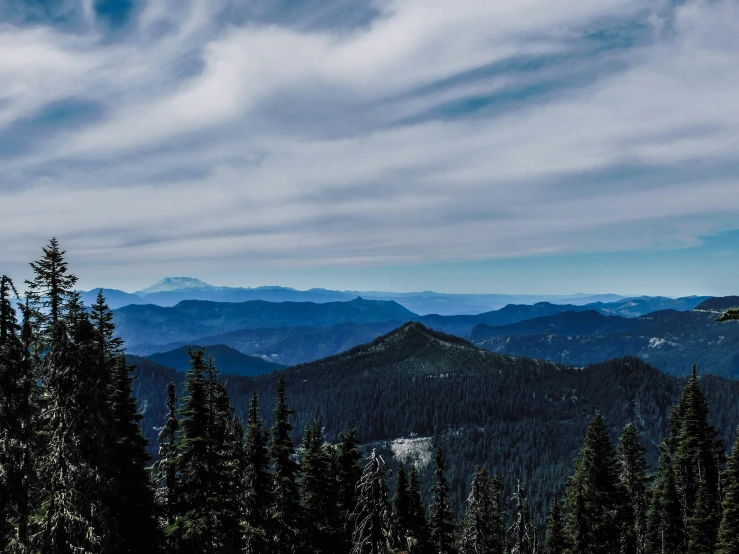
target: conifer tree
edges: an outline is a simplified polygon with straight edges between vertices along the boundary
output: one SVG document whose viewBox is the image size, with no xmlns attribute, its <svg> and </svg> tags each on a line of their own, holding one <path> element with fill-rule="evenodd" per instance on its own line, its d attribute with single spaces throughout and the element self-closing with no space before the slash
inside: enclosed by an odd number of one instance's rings
<svg viewBox="0 0 739 554">
<path fill-rule="evenodd" d="M 655 482 L 652 488 L 652 501 L 649 508 L 647 519 L 647 551 L 651 554 L 684 554 L 685 530 L 682 516 L 681 508 L 675 483 L 675 479 L 671 456 L 667 444 L 663 443 Z"/>
<path fill-rule="evenodd" d="M 111 453 L 110 463 L 113 481 L 111 518 L 115 525 L 117 533 L 111 552 L 126 554 L 153 552 L 158 549 L 159 539 L 154 510 L 154 495 L 151 487 L 147 468 L 149 457 L 146 451 L 147 441 L 143 438 L 140 428 L 141 417 L 132 392 L 131 368 L 127 363 L 124 355 L 120 355 L 114 367 L 111 401 L 113 417 L 113 428 L 115 440 Z"/>
<path fill-rule="evenodd" d="M 391 554 L 393 550 L 392 540 L 393 534 L 391 509 L 388 500 L 388 492 L 385 477 L 385 461 L 373 450 L 368 459 L 358 485 L 358 500 L 357 505 L 351 517 L 353 524 L 352 545 L 351 554 Z"/>
<path fill-rule="evenodd" d="M 95 371 L 89 371 L 94 362 L 89 342 L 74 343 L 63 320 L 54 324 L 50 350 L 43 360 L 46 368 L 44 384 L 47 401 L 43 423 L 48 442 L 39 471 L 41 487 L 39 492 L 41 505 L 35 531 L 36 548 L 42 552 L 71 552 L 100 553 L 110 551 L 110 517 L 105 503 L 109 490 L 99 446 L 105 433 L 111 432 L 106 428 L 107 418 L 100 415 L 108 409 L 107 398 L 98 396 L 100 389 Z"/>
<path fill-rule="evenodd" d="M 115 325 L 113 321 L 113 312 L 108 306 L 102 290 L 99 290 L 97 295 L 95 304 L 92 305 L 89 318 L 92 325 L 95 330 L 95 338 L 96 346 L 100 356 L 107 362 L 113 364 L 123 351 L 123 340 L 115 336 Z"/>
<path fill-rule="evenodd" d="M 30 487 L 33 475 L 32 468 L 32 454 L 34 438 L 34 409 L 33 396 L 35 389 L 28 347 L 30 338 L 28 326 L 24 323 L 23 330 L 18 323 L 10 299 L 12 295 L 18 296 L 11 280 L 3 274 L 0 278 L 0 551 L 25 552 L 29 548 L 28 529 Z"/>
<path fill-rule="evenodd" d="M 501 522 L 493 483 L 485 469 L 477 466 L 467 501 L 465 517 L 463 523 L 463 530 L 460 548 L 460 554 L 503 554 L 505 548 L 496 532 Z"/>
<path fill-rule="evenodd" d="M 435 481 L 432 490 L 432 501 L 429 510 L 430 545 L 434 552 L 440 554 L 451 554 L 455 553 L 454 535 L 456 520 L 451 508 L 448 485 L 444 473 L 446 466 L 442 451 L 437 447 L 435 454 Z"/>
<path fill-rule="evenodd" d="M 519 483 L 514 497 L 516 514 L 514 523 L 512 527 L 513 543 L 511 554 L 539 554 L 539 545 L 536 529 L 531 520 L 528 504 L 524 490 Z"/>
<path fill-rule="evenodd" d="M 72 296 L 78 278 L 68 271 L 68 263 L 64 257 L 65 251 L 61 250 L 59 243 L 56 238 L 52 238 L 47 246 L 42 248 L 43 254 L 41 259 L 30 264 L 34 274 L 34 279 L 26 281 L 28 298 L 30 307 L 30 321 L 39 344 L 36 349 L 40 352 L 47 348 L 53 332 L 53 327 L 62 319 L 68 303 Z"/>
<path fill-rule="evenodd" d="M 395 542 L 401 550 L 408 551 L 412 551 L 415 545 L 415 541 L 412 536 L 412 526 L 411 497 L 410 499 L 408 476 L 402 461 L 398 465 L 395 481 L 395 492 L 392 499 L 392 515 L 397 535 L 395 538 Z"/>
<path fill-rule="evenodd" d="M 289 416 L 294 413 L 289 407 L 286 398 L 286 384 L 284 378 L 280 376 L 277 386 L 277 399 L 274 414 L 274 424 L 271 430 L 270 455 L 272 459 L 272 482 L 270 518 L 270 529 L 276 554 L 286 554 L 292 552 L 300 547 L 300 532 L 302 521 L 298 487 L 296 481 L 298 466 L 294 459 L 295 451 L 291 437 L 292 426 L 289 421 Z"/>
<path fill-rule="evenodd" d="M 423 553 L 428 551 L 429 534 L 428 525 L 426 519 L 425 508 L 423 504 L 421 495 L 418 470 L 415 464 L 411 463 L 409 472 L 407 497 L 409 502 L 409 514 L 406 521 L 406 525 L 408 525 L 408 534 L 413 540 L 415 544 L 415 551 Z"/>
<path fill-rule="evenodd" d="M 561 504 L 558 498 L 555 496 L 549 513 L 546 536 L 545 549 L 545 554 L 565 554 L 567 547 L 567 542 L 564 530 L 564 524 Z"/>
<path fill-rule="evenodd" d="M 362 468 L 360 464 L 362 456 L 358 448 L 359 444 L 356 429 L 352 429 L 346 432 L 339 433 L 335 459 L 337 486 L 337 507 L 339 520 L 345 522 L 343 535 L 339 551 L 346 552 L 351 548 L 353 530 L 349 524 L 351 515 L 354 511 L 358 502 L 357 487 L 362 474 Z"/>
<path fill-rule="evenodd" d="M 215 523 L 209 508 L 210 478 L 208 464 L 210 460 L 208 429 L 210 421 L 208 392 L 205 377 L 206 368 L 205 349 L 189 350 L 190 364 L 185 383 L 186 395 L 183 399 L 180 415 L 182 432 L 179 460 L 178 483 L 180 498 L 178 513 L 172 530 L 175 541 L 183 552 L 209 552 L 213 545 L 213 532 Z"/>
<path fill-rule="evenodd" d="M 335 515 L 336 499 L 336 486 L 328 452 L 323 447 L 323 440 L 321 428 L 317 421 L 312 421 L 307 424 L 301 450 L 300 469 L 300 489 L 305 517 L 305 544 L 311 552 L 320 553 L 332 552 L 335 542 L 335 527 L 337 523 Z"/>
<path fill-rule="evenodd" d="M 178 439 L 179 423 L 177 415 L 177 401 L 175 384 L 171 381 L 167 387 L 167 419 L 158 436 L 159 448 L 159 460 L 154 466 L 153 475 L 157 485 L 156 498 L 161 525 L 168 539 L 167 544 L 168 550 L 175 550 L 175 545 L 172 539 L 174 522 L 180 508 L 180 489 L 178 481 L 178 471 L 180 464 Z"/>
<path fill-rule="evenodd" d="M 600 414 L 597 414 L 591 422 L 572 477 L 568 486 L 567 506 L 570 517 L 566 526 L 570 541 L 575 548 L 580 543 L 588 545 L 589 551 L 593 554 L 608 554 L 618 551 L 621 543 L 621 531 L 625 521 L 625 509 L 626 503 L 625 492 L 620 481 L 620 468 L 609 433 Z M 572 516 L 577 513 L 580 520 Z M 582 533 L 582 537 L 576 536 Z"/>
<path fill-rule="evenodd" d="M 269 515 L 271 483 L 271 477 L 269 473 L 269 454 L 267 446 L 268 440 L 263 421 L 259 416 L 259 405 L 257 393 L 253 389 L 247 424 L 245 442 L 243 448 L 244 467 L 242 482 L 243 499 L 242 510 L 244 541 L 244 553 L 249 554 L 269 553 Z"/>
<path fill-rule="evenodd" d="M 625 554 L 646 554 L 646 517 L 648 505 L 647 493 L 649 485 L 649 466 L 646 460 L 646 450 L 639 441 L 639 434 L 634 424 L 628 424 L 625 428 L 620 439 L 617 452 L 620 466 L 620 480 L 626 492 L 628 501 L 627 519 L 622 534 L 622 547 L 621 552 Z"/>
<path fill-rule="evenodd" d="M 722 506 L 723 510 L 718 536 L 716 554 L 739 554 L 739 428 L 735 442 L 725 470 L 722 474 L 722 478 L 724 497 Z"/>
</svg>

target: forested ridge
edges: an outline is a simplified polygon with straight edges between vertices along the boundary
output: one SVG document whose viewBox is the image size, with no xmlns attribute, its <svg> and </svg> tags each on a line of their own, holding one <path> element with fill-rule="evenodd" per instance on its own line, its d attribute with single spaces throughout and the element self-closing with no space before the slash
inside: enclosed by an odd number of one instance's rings
<svg viewBox="0 0 739 554">
<path fill-rule="evenodd" d="M 18 295 L 9 277 L 0 280 L 0 551 L 31 553 L 173 552 L 178 553 L 439 553 L 598 554 L 602 553 L 719 554 L 739 553 L 739 447 L 726 451 L 739 417 L 737 383 L 693 372 L 686 381 L 667 376 L 633 357 L 581 369 L 484 352 L 464 341 L 412 323 L 345 354 L 252 379 L 222 376 L 205 348 L 191 350 L 187 375 L 142 362 L 134 372 L 115 333 L 112 314 L 101 293 L 90 311 L 83 306 L 59 244 L 53 239 L 36 262 L 17 321 L 12 299 Z M 359 444 L 411 435 L 434 437 L 430 464 L 411 458 L 398 465 L 376 448 L 362 454 Z"/>
</svg>

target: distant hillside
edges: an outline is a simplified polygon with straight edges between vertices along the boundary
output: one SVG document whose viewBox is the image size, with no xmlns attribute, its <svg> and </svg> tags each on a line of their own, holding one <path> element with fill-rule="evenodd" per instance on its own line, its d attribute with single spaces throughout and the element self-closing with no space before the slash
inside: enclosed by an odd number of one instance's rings
<svg viewBox="0 0 739 554">
<path fill-rule="evenodd" d="M 216 365 L 222 373 L 231 375 L 254 376 L 284 368 L 284 365 L 267 361 L 259 357 L 249 356 L 222 344 L 208 346 L 208 354 L 213 357 Z M 198 349 L 199 345 L 187 345 L 170 351 L 153 354 L 146 357 L 159 364 L 170 367 L 179 371 L 186 371 L 189 367 L 189 361 L 188 348 Z"/>
<path fill-rule="evenodd" d="M 657 459 L 657 445 L 664 435 L 670 408 L 679 396 L 684 381 L 668 375 L 635 358 L 625 358 L 579 370 L 547 362 L 509 356 L 481 350 L 466 341 L 434 331 L 416 323 L 410 323 L 371 342 L 332 357 L 254 378 L 230 377 L 227 383 L 239 416 L 245 414 L 253 385 L 262 399 L 261 411 L 269 426 L 277 375 L 281 373 L 287 379 L 289 403 L 297 411 L 292 420 L 296 442 L 309 419 L 320 418 L 328 439 L 334 439 L 337 432 L 356 426 L 363 441 L 379 444 L 403 437 L 433 437 L 447 452 L 450 484 L 455 505 L 459 507 L 467 492 L 469 474 L 478 463 L 507 476 L 509 492 L 518 478 L 527 485 L 535 513 L 540 517 L 550 501 L 549 494 L 563 487 L 589 420 L 597 411 L 603 414 L 615 437 L 627 422 L 635 422 L 644 437 L 651 463 Z M 169 378 L 182 385 L 182 375 L 147 361 L 137 370 L 136 391 L 147 412 L 145 423 L 148 437 L 153 440 L 163 419 L 164 388 Z M 739 382 L 704 375 L 700 380 L 711 404 L 711 417 L 726 440 L 732 440 L 739 417 Z M 431 467 L 423 468 L 423 477 L 427 492 Z"/>
<path fill-rule="evenodd" d="M 224 344 L 242 353 L 263 358 L 284 365 L 292 365 L 309 362 L 345 351 L 360 344 L 370 342 L 378 336 L 386 333 L 400 325 L 398 321 L 375 323 L 362 323 L 348 322 L 322 327 L 301 326 L 295 327 L 246 329 L 197 339 L 191 342 L 198 345 L 202 344 L 209 345 Z M 148 347 L 152 351 L 173 349 L 183 345 L 177 342 L 169 345 Z M 148 353 L 145 348 L 138 351 L 143 354 Z"/>
<path fill-rule="evenodd" d="M 95 303 L 99 290 L 102 290 L 108 305 L 111 309 L 116 309 L 127 305 L 136 304 L 145 304 L 148 302 L 137 295 L 114 289 L 93 289 L 89 291 L 79 291 L 81 295 L 82 300 L 85 305 L 89 306 Z"/>
<path fill-rule="evenodd" d="M 162 345 L 177 342 L 188 342 L 203 337 L 251 328 L 306 326 L 325 326 L 352 321 L 360 323 L 373 323 L 389 321 L 406 321 L 417 316 L 395 302 L 357 299 L 347 302 L 331 302 L 322 304 L 306 302 L 291 302 L 273 303 L 262 301 L 254 301 L 239 303 L 220 303 L 200 301 L 183 301 L 173 307 L 161 307 L 150 305 L 132 305 L 115 310 L 114 315 L 118 335 L 125 340 L 128 350 L 135 354 L 140 346 L 151 352 L 151 345 Z"/>
<path fill-rule="evenodd" d="M 705 311 L 713 311 L 718 313 L 722 313 L 726 310 L 732 308 L 739 308 L 739 296 L 727 296 L 725 297 L 717 297 L 708 299 L 699 304 L 695 309 Z"/>
<path fill-rule="evenodd" d="M 528 356 L 581 366 L 627 355 L 636 355 L 668 373 L 686 375 L 693 363 L 697 363 L 701 371 L 732 377 L 739 377 L 739 321 L 716 322 L 717 313 L 695 310 L 681 312 L 666 310 L 631 319 L 599 316 L 591 312 L 561 314 L 556 316 L 531 320 L 504 327 L 478 326 L 468 335 L 474 343 L 491 351 L 515 355 Z"/>
</svg>

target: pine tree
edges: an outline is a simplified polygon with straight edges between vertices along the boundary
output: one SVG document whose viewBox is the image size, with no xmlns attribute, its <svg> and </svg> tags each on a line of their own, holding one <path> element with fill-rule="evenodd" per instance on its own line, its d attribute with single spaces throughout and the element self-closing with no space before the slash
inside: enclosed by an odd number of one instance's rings
<svg viewBox="0 0 739 554">
<path fill-rule="evenodd" d="M 209 552 L 213 545 L 213 532 L 215 523 L 209 510 L 210 478 L 208 464 L 210 460 L 208 431 L 210 421 L 209 402 L 205 377 L 206 368 L 205 349 L 189 350 L 190 364 L 185 383 L 186 395 L 183 399 L 180 415 L 182 433 L 179 459 L 178 486 L 180 491 L 178 512 L 172 531 L 175 541 L 183 552 Z"/>
<path fill-rule="evenodd" d="M 97 295 L 95 304 L 92 305 L 89 318 L 92 325 L 95 330 L 95 340 L 97 349 L 102 358 L 107 362 L 113 362 L 120 356 L 123 351 L 123 340 L 115 336 L 115 325 L 113 321 L 113 312 L 108 306 L 102 290 L 99 290 Z"/>
<path fill-rule="evenodd" d="M 685 532 L 682 516 L 681 508 L 675 483 L 674 471 L 668 445 L 663 443 L 656 477 L 651 494 L 652 498 L 647 517 L 647 551 L 651 554 L 684 554 Z"/>
<path fill-rule="evenodd" d="M 30 488 L 33 477 L 32 464 L 35 413 L 33 399 L 35 391 L 34 380 L 28 348 L 30 338 L 28 326 L 24 323 L 23 330 L 17 322 L 15 312 L 10 300 L 11 294 L 18 296 L 11 280 L 5 275 L 0 277 L 0 552 L 26 552 L 29 546 L 28 528 Z"/>
<path fill-rule="evenodd" d="M 410 467 L 407 493 L 409 504 L 409 513 L 406 524 L 408 527 L 408 534 L 413 540 L 416 546 L 414 552 L 428 552 L 429 535 L 428 524 L 426 520 L 425 508 L 423 504 L 421 495 L 418 470 L 415 464 L 411 463 Z"/>
<path fill-rule="evenodd" d="M 393 553 L 392 542 L 393 533 L 391 509 L 388 500 L 388 492 L 385 477 L 385 461 L 373 450 L 369 457 L 357 487 L 359 492 L 357 505 L 351 517 L 353 524 L 352 545 L 351 554 L 389 554 Z"/>
<path fill-rule="evenodd" d="M 113 481 L 111 519 L 115 522 L 117 533 L 111 552 L 130 554 L 152 552 L 157 551 L 159 539 L 154 510 L 154 496 L 150 483 L 147 467 L 149 459 L 146 449 L 148 443 L 142 436 L 140 428 L 141 416 L 133 396 L 131 370 L 124 356 L 120 354 L 114 367 L 111 401 L 115 442 L 112 449 L 110 461 Z"/>
<path fill-rule="evenodd" d="M 437 447 L 435 454 L 435 481 L 432 490 L 433 499 L 429 511 L 430 544 L 436 554 L 451 554 L 455 553 L 454 536 L 456 522 L 455 517 L 451 509 L 449 490 L 444 473 L 446 466 L 442 451 Z"/>
<path fill-rule="evenodd" d="M 404 465 L 401 460 L 398 465 L 395 482 L 395 492 L 392 499 L 392 515 L 397 535 L 394 542 L 404 551 L 412 551 L 415 545 L 411 532 L 413 526 L 409 488 L 408 476 Z"/>
<path fill-rule="evenodd" d="M 35 531 L 36 548 L 42 552 L 55 553 L 77 552 L 100 553 L 110 551 L 110 517 L 105 504 L 109 491 L 99 445 L 110 430 L 106 428 L 108 419 L 102 414 L 109 409 L 107 397 L 99 397 L 100 388 L 95 371 L 89 369 L 96 364 L 89 343 L 74 343 L 68 333 L 66 324 L 61 320 L 54 324 L 50 350 L 44 359 L 45 371 L 45 391 L 47 402 L 42 423 L 47 434 L 46 450 L 39 470 L 41 487 L 39 493 L 41 505 Z"/>
<path fill-rule="evenodd" d="M 295 451 L 291 437 L 292 426 L 289 421 L 289 416 L 294 413 L 289 407 L 286 398 L 286 385 L 284 379 L 281 375 L 277 385 L 277 400 L 274 412 L 274 424 L 271 430 L 270 455 L 272 459 L 272 482 L 270 518 L 270 527 L 276 554 L 287 554 L 300 547 L 300 531 L 302 523 L 298 487 L 296 481 L 298 466 L 294 459 Z"/>
<path fill-rule="evenodd" d="M 362 474 L 360 463 L 362 456 L 358 448 L 359 442 L 355 428 L 343 433 L 339 433 L 335 457 L 337 488 L 337 506 L 339 521 L 344 522 L 344 533 L 340 540 L 341 544 L 336 546 L 339 552 L 347 552 L 351 547 L 353 530 L 349 524 L 351 515 L 354 511 L 358 501 L 357 486 Z"/>
<path fill-rule="evenodd" d="M 176 389 L 174 383 L 170 382 L 167 387 L 167 419 L 158 436 L 159 448 L 159 459 L 153 470 L 154 480 L 157 485 L 156 498 L 161 525 L 168 539 L 166 548 L 170 551 L 175 551 L 175 545 L 172 537 L 174 530 L 175 519 L 180 509 L 180 489 L 178 479 L 178 470 L 180 465 L 178 440 L 179 424 L 177 416 L 177 406 Z"/>
<path fill-rule="evenodd" d="M 48 348 L 48 343 L 54 331 L 54 327 L 63 317 L 78 278 L 68 271 L 68 264 L 56 238 L 52 238 L 47 247 L 42 247 L 43 255 L 41 259 L 30 264 L 34 274 L 34 280 L 26 280 L 27 290 L 27 296 L 30 306 L 30 318 L 34 333 L 38 341 L 37 351 L 41 352 Z"/>
<path fill-rule="evenodd" d="M 332 471 L 331 462 L 328 452 L 323 448 L 323 438 L 320 426 L 317 421 L 311 421 L 306 427 L 301 451 L 300 470 L 300 489 L 305 519 L 305 544 L 311 552 L 320 553 L 331 552 L 335 543 L 335 526 L 337 522 L 335 517 L 336 497 L 335 477 Z"/>
<path fill-rule="evenodd" d="M 716 554 L 739 554 L 739 428 L 735 442 L 725 470 L 722 475 L 723 489 L 724 493 L 722 518 L 719 530 Z"/>
<path fill-rule="evenodd" d="M 524 490 L 519 483 L 516 492 L 514 496 L 516 515 L 514 523 L 512 527 L 513 543 L 511 554 L 539 554 L 539 545 L 536 529 L 531 520 L 528 504 Z"/>
<path fill-rule="evenodd" d="M 568 546 L 564 530 L 564 524 L 563 520 L 562 507 L 559 500 L 555 495 L 549 514 L 547 525 L 547 529 L 545 547 L 545 554 L 565 554 Z"/>
<path fill-rule="evenodd" d="M 245 443 L 243 449 L 244 466 L 242 482 L 243 500 L 242 504 L 244 543 L 244 553 L 249 554 L 261 554 L 270 552 L 269 533 L 269 515 L 271 483 L 271 477 L 269 473 L 269 454 L 267 446 L 268 438 L 263 422 L 259 417 L 259 404 L 256 390 L 253 390 L 247 423 Z"/>
<path fill-rule="evenodd" d="M 504 546 L 497 535 L 496 530 L 500 524 L 500 517 L 493 483 L 485 469 L 478 466 L 475 471 L 470 493 L 467 499 L 466 513 L 463 523 L 463 530 L 460 548 L 461 554 L 503 554 Z"/>
<path fill-rule="evenodd" d="M 619 551 L 621 540 L 621 531 L 625 521 L 626 503 L 625 491 L 620 481 L 620 468 L 609 433 L 600 414 L 596 414 L 589 426 L 583 446 L 573 475 L 568 486 L 567 506 L 570 517 L 567 524 L 567 532 L 570 541 L 574 546 L 580 543 L 588 545 L 588 552 L 595 554 L 608 554 Z M 582 518 L 579 522 L 572 515 L 578 512 L 577 502 L 582 502 L 582 511 L 577 514 Z M 576 537 L 581 532 L 584 536 Z"/>
<path fill-rule="evenodd" d="M 648 505 L 647 493 L 649 485 L 649 466 L 646 460 L 646 450 L 640 442 L 638 432 L 634 424 L 628 424 L 625 428 L 620 439 L 617 452 L 620 466 L 620 480 L 627 494 L 628 504 L 627 521 L 622 534 L 622 547 L 621 552 L 625 554 L 646 554 L 646 516 Z"/>
</svg>

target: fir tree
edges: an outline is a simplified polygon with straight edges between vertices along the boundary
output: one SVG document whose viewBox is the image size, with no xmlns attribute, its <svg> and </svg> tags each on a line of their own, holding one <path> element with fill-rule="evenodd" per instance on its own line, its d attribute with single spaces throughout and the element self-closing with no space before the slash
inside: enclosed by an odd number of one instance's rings
<svg viewBox="0 0 739 554">
<path fill-rule="evenodd" d="M 112 471 L 113 483 L 111 516 L 118 531 L 111 552 L 130 554 L 152 552 L 157 551 L 159 540 L 154 510 L 154 495 L 151 488 L 147 468 L 149 457 L 146 451 L 147 442 L 141 434 L 140 425 L 141 417 L 132 393 L 132 378 L 130 374 L 132 368 L 128 366 L 124 355 L 120 355 L 114 367 L 111 401 L 115 442 L 112 449 L 110 463 Z"/>
<path fill-rule="evenodd" d="M 681 508 L 676 487 L 672 461 L 668 446 L 663 443 L 655 482 L 652 488 L 652 501 L 649 508 L 647 520 L 647 551 L 652 554 L 683 554 L 685 551 L 683 546 L 685 542 L 685 528 L 683 522 Z"/>
<path fill-rule="evenodd" d="M 634 424 L 628 424 L 625 428 L 620 439 L 617 452 L 620 466 L 620 480 L 627 494 L 628 503 L 627 520 L 622 533 L 622 547 L 621 552 L 625 554 L 646 554 L 646 517 L 648 505 L 647 493 L 649 485 L 649 466 L 646 460 L 646 450 L 640 442 L 638 432 Z"/>
<path fill-rule="evenodd" d="M 739 428 L 735 442 L 725 470 L 722 475 L 723 490 L 724 494 L 722 519 L 719 530 L 716 554 L 739 554 Z"/>
<path fill-rule="evenodd" d="M 30 264 L 34 274 L 34 279 L 26 281 L 28 298 L 31 310 L 30 314 L 32 327 L 39 342 L 38 350 L 42 351 L 48 347 L 48 342 L 51 338 L 54 326 L 62 319 L 78 278 L 69 272 L 67 262 L 56 238 L 52 238 L 47 246 L 42 248 L 43 254 L 41 259 Z"/>
<path fill-rule="evenodd" d="M 249 554 L 261 554 L 270 552 L 269 536 L 268 532 L 271 483 L 271 477 L 269 473 L 269 454 L 267 446 L 268 440 L 263 421 L 259 418 L 259 405 L 257 393 L 253 389 L 247 424 L 245 442 L 243 448 L 244 467 L 242 482 L 243 499 L 242 510 L 244 541 L 244 553 Z"/>
<path fill-rule="evenodd" d="M 568 521 L 567 528 L 570 542 L 575 546 L 579 543 L 588 545 L 588 552 L 595 554 L 608 554 L 619 551 L 626 504 L 625 492 L 620 481 L 620 468 L 609 433 L 600 414 L 593 418 L 586 434 L 585 442 L 576 465 L 575 472 L 568 486 L 567 505 L 570 516 L 578 512 L 577 502 L 582 502 L 582 511 L 577 515 L 582 518 L 579 522 L 571 516 Z M 581 533 L 585 533 L 583 537 L 575 537 Z"/>
<path fill-rule="evenodd" d="M 19 326 L 10 300 L 11 294 L 18 296 L 11 280 L 3 274 L 0 278 L 0 551 L 25 552 L 29 548 L 28 531 L 30 488 L 33 475 L 32 466 L 32 454 L 34 438 L 34 405 L 32 399 L 35 389 L 28 347 L 30 339 L 28 326 L 24 324 L 23 330 Z"/>
<path fill-rule="evenodd" d="M 306 426 L 303 444 L 301 449 L 300 470 L 300 489 L 305 517 L 305 543 L 309 548 L 311 552 L 320 553 L 332 552 L 335 541 L 335 527 L 338 519 L 335 514 L 336 504 L 336 494 L 335 477 L 332 471 L 331 462 L 328 452 L 323 448 L 323 438 L 320 426 L 317 421 L 312 421 Z"/>
<path fill-rule="evenodd" d="M 496 530 L 501 524 L 494 485 L 486 469 L 477 466 L 467 501 L 466 512 L 463 524 L 463 530 L 460 548 L 461 554 L 503 554 L 504 546 L 501 542 Z"/>
<path fill-rule="evenodd" d="M 549 513 L 546 536 L 545 549 L 545 554 L 565 554 L 568 545 L 564 530 L 564 524 L 561 504 L 558 498 L 555 496 Z"/>
<path fill-rule="evenodd" d="M 512 528 L 513 542 L 513 546 L 511 550 L 511 554 L 539 554 L 539 546 L 536 528 L 532 523 L 525 493 L 519 482 L 514 498 L 516 514 Z"/>
<path fill-rule="evenodd" d="M 444 473 L 446 466 L 442 451 L 437 448 L 435 454 L 435 479 L 432 491 L 432 501 L 429 511 L 430 544 L 436 554 L 451 554 L 455 552 L 454 541 L 454 534 L 456 522 L 451 506 L 448 487 Z"/>
<path fill-rule="evenodd" d="M 95 340 L 97 350 L 102 359 L 109 363 L 113 362 L 120 356 L 123 351 L 123 340 L 115 336 L 115 325 L 113 321 L 113 313 L 108 306 L 102 290 L 99 290 L 97 295 L 95 304 L 92 305 L 89 318 L 92 325 L 95 331 Z"/>
<path fill-rule="evenodd" d="M 420 487 L 418 470 L 415 464 L 411 462 L 408 474 L 408 483 L 407 496 L 409 505 L 408 510 L 408 514 L 405 518 L 405 524 L 407 527 L 407 534 L 414 546 L 411 553 L 416 552 L 424 553 L 428 551 L 429 535 L 428 524 L 426 520 L 425 508 L 422 500 Z"/>
<path fill-rule="evenodd" d="M 392 515 L 397 535 L 394 542 L 403 550 L 412 551 L 415 546 L 415 541 L 412 535 L 412 529 L 413 525 L 411 507 L 411 500 L 409 490 L 408 476 L 404 465 L 401 460 L 398 465 L 395 482 L 395 492 L 392 499 Z"/>
<path fill-rule="evenodd" d="M 179 422 L 177 416 L 177 408 L 176 389 L 174 383 L 170 382 L 167 387 L 167 419 L 158 436 L 159 446 L 159 460 L 154 466 L 154 479 L 158 486 L 156 493 L 156 498 L 161 524 L 167 536 L 171 537 L 175 520 L 180 508 L 180 489 L 178 481 L 179 455 L 178 440 Z M 168 540 L 167 545 L 169 550 L 174 550 L 175 546 L 172 540 Z"/>
<path fill-rule="evenodd" d="M 351 547 L 353 530 L 349 524 L 351 514 L 354 512 L 358 500 L 357 493 L 357 486 L 362 474 L 360 463 L 362 456 L 358 448 L 359 442 L 355 428 L 345 432 L 339 433 L 335 459 L 337 486 L 337 505 L 339 520 L 345 522 L 343 535 L 341 539 L 340 552 L 347 552 Z"/>
<path fill-rule="evenodd" d="M 286 398 L 286 385 L 284 379 L 281 375 L 277 385 L 277 399 L 274 414 L 274 424 L 271 430 L 270 455 L 272 459 L 272 482 L 270 518 L 270 528 L 276 554 L 286 554 L 292 552 L 300 547 L 300 530 L 302 522 L 298 487 L 296 481 L 298 466 L 294 459 L 295 452 L 291 437 L 292 426 L 289 421 L 289 416 L 294 413 L 289 407 Z"/>
<path fill-rule="evenodd" d="M 353 524 L 352 545 L 351 554 L 389 554 L 393 553 L 392 542 L 393 531 L 391 510 L 388 500 L 388 492 L 385 477 L 385 462 L 373 449 L 358 484 L 358 500 L 357 505 L 351 517 Z"/>
</svg>

